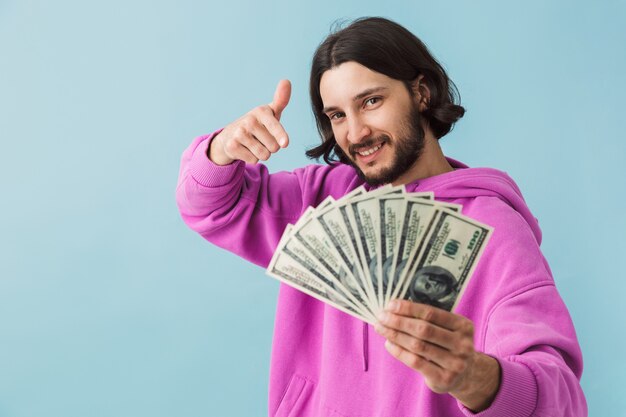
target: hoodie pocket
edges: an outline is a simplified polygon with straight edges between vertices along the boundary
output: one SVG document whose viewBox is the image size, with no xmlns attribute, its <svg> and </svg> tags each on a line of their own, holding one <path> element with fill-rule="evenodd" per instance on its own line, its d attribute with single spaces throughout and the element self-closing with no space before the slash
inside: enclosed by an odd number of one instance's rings
<svg viewBox="0 0 626 417">
<path fill-rule="evenodd" d="M 313 383 L 309 380 L 301 376 L 294 374 L 291 379 L 283 396 L 274 417 L 291 417 L 300 415 L 300 411 L 306 403 L 311 395 L 313 388 Z"/>
</svg>

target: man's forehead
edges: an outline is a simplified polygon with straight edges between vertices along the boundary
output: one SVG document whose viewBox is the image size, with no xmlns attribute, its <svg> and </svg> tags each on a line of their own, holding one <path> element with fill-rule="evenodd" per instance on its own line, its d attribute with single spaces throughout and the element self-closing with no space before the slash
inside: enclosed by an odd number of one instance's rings
<svg viewBox="0 0 626 417">
<path fill-rule="evenodd" d="M 356 62 L 350 61 L 335 67 L 323 73 L 320 82 L 320 94 L 325 106 L 332 106 L 339 105 L 344 102 L 360 98 L 358 96 L 367 90 L 380 90 L 384 89 L 389 90 L 395 80 L 385 75 L 372 70 Z"/>
</svg>

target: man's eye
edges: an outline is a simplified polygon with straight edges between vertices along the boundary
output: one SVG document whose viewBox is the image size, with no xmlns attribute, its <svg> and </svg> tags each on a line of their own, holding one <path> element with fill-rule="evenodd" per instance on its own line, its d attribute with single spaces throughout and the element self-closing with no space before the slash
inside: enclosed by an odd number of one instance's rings
<svg viewBox="0 0 626 417">
<path fill-rule="evenodd" d="M 366 106 L 370 106 L 377 103 L 379 100 L 380 102 L 380 97 L 372 97 L 365 100 L 365 104 Z"/>
</svg>

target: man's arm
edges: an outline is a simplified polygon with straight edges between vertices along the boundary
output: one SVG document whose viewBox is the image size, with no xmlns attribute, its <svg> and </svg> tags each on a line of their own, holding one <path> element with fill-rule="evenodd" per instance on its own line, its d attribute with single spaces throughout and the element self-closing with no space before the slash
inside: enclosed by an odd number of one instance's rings
<svg viewBox="0 0 626 417">
<path fill-rule="evenodd" d="M 544 415 L 575 417 L 587 415 L 586 402 L 579 383 L 582 370 L 582 360 L 567 310 L 552 285 L 543 285 L 515 296 L 499 305 L 491 315 L 487 343 L 493 351 L 493 357 L 474 350 L 473 323 L 462 316 L 429 306 L 402 300 L 392 303 L 379 320 L 375 330 L 388 339 L 386 349 L 396 358 L 422 374 L 426 383 L 434 392 L 451 394 L 472 413 L 488 416 L 513 415 L 527 416 Z"/>
<path fill-rule="evenodd" d="M 284 172 L 270 175 L 264 165 L 255 163 L 268 158 L 271 152 L 266 146 L 275 151 L 279 149 L 277 137 L 288 140 L 285 132 L 275 115 L 279 117 L 289 101 L 289 81 L 280 81 L 273 102 L 268 105 L 257 107 L 226 127 L 211 134 L 196 138 L 183 154 L 176 193 L 177 202 L 182 218 L 189 227 L 213 243 L 261 266 L 267 265 L 287 223 L 296 221 L 302 210 L 301 174 Z"/>
<path fill-rule="evenodd" d="M 391 302 L 384 313 L 380 315 L 376 331 L 387 339 L 386 348 L 395 357 L 410 367 L 421 373 L 430 389 L 437 393 L 448 393 L 459 400 L 466 407 L 474 412 L 479 412 L 489 407 L 500 387 L 500 367 L 496 359 L 474 350 L 474 326 L 470 320 L 462 316 L 427 305 L 403 300 L 396 300 Z"/>
<path fill-rule="evenodd" d="M 448 392 L 459 400 L 460 411 L 469 416 L 480 409 L 479 416 L 499 417 L 503 415 L 519 417 L 541 416 L 570 417 L 583 417 L 587 415 L 586 401 L 580 385 L 583 364 L 581 351 L 570 315 L 557 290 L 548 265 L 539 248 L 539 241 L 519 214 L 499 200 L 484 200 L 473 206 L 466 204 L 467 215 L 494 227 L 494 233 L 454 314 L 426 306 L 418 307 L 407 302 L 396 312 L 389 312 L 391 321 L 381 320 L 381 333 L 393 343 L 388 346 L 390 353 L 408 365 L 412 363 L 425 370 L 422 375 L 435 390 Z M 494 360 L 498 363 L 499 373 L 495 372 Z M 494 383 L 499 386 L 492 397 Z M 419 358 L 428 357 L 428 363 Z"/>
</svg>

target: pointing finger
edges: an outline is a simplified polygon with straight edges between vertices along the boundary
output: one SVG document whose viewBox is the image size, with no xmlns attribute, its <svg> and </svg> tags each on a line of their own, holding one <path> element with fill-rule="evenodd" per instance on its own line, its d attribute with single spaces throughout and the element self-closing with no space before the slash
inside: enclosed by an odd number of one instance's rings
<svg viewBox="0 0 626 417">
<path fill-rule="evenodd" d="M 276 119 L 272 113 L 268 111 L 259 112 L 258 119 L 271 135 L 271 139 L 263 140 L 262 141 L 267 148 L 275 153 L 278 149 L 273 149 L 275 145 L 284 148 L 288 146 L 289 138 L 287 133 L 281 123 Z"/>
</svg>

